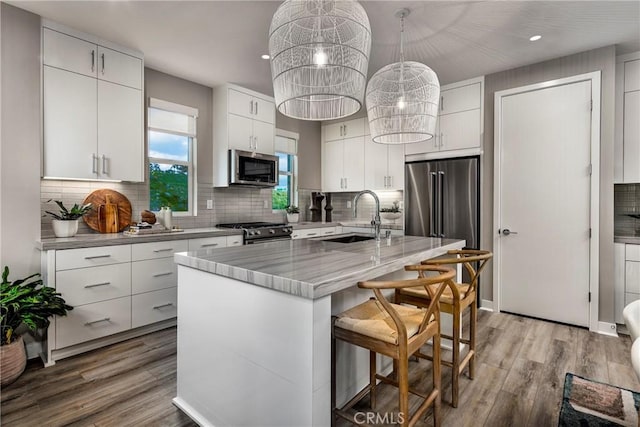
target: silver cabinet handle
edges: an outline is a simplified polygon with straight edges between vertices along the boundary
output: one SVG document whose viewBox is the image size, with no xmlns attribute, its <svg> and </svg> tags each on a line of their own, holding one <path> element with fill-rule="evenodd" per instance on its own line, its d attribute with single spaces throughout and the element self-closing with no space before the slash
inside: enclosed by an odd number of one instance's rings
<svg viewBox="0 0 640 427">
<path fill-rule="evenodd" d="M 258 148 L 258 138 L 256 135 L 254 138 L 254 149 L 257 150 Z"/>
<path fill-rule="evenodd" d="M 208 247 L 214 247 L 220 245 L 216 243 L 212 243 L 210 244 L 203 244 L 202 243 L 201 248 Z"/>
<path fill-rule="evenodd" d="M 253 147 L 252 148 L 253 137 L 251 136 L 249 136 L 249 148 L 252 149 Z"/>
<path fill-rule="evenodd" d="M 443 135 L 445 134 L 441 133 L 440 134 L 440 145 L 438 146 L 443 147 L 444 145 L 444 140 Z"/>
<path fill-rule="evenodd" d="M 348 178 L 344 177 L 345 187 L 343 188 L 348 189 Z"/>
<path fill-rule="evenodd" d="M 502 229 L 501 232 L 502 235 L 507 236 L 511 235 L 512 234 L 518 234 L 518 232 L 511 231 L 510 229 Z M 500 234 L 500 229 L 499 232 Z"/>
<path fill-rule="evenodd" d="M 102 174 L 106 175 L 110 175 L 109 174 L 107 170 L 107 159 L 105 155 L 102 155 Z"/>
<path fill-rule="evenodd" d="M 253 114 L 253 102 L 251 99 L 250 104 L 250 114 Z"/>
<path fill-rule="evenodd" d="M 94 72 L 95 70 L 95 50 L 92 50 L 91 53 L 91 71 Z"/>
<path fill-rule="evenodd" d="M 166 307 L 172 306 L 175 304 L 171 303 L 168 303 L 160 305 L 156 306 L 153 306 L 153 309 L 156 310 Z"/>
<path fill-rule="evenodd" d="M 344 136 L 347 136 L 348 132 L 348 129 L 346 123 L 344 126 Z"/>
<path fill-rule="evenodd" d="M 98 157 L 94 154 L 92 154 L 92 172 L 93 174 L 97 174 L 98 172 Z"/>
<path fill-rule="evenodd" d="M 172 272 L 166 272 L 162 273 L 154 274 L 153 277 L 158 277 L 171 275 L 174 273 Z"/>
<path fill-rule="evenodd" d="M 317 233 L 308 233 L 307 236 L 313 236 L 317 235 Z"/>
<path fill-rule="evenodd" d="M 103 286 L 108 285 L 111 283 L 109 282 L 102 282 L 100 283 L 85 285 L 84 288 L 91 288 Z"/>
<path fill-rule="evenodd" d="M 342 136 L 343 136 L 343 132 L 342 128 L 343 130 L 343 125 L 340 125 L 339 130 L 339 135 Z"/>
<path fill-rule="evenodd" d="M 326 232 L 324 233 L 326 234 L 332 234 L 336 231 L 328 231 Z"/>
<path fill-rule="evenodd" d="M 165 249 L 161 249 L 153 250 L 154 253 L 158 253 L 163 252 L 173 251 L 173 248 L 163 248 Z"/>
<path fill-rule="evenodd" d="M 108 258 L 112 256 L 109 254 L 104 254 L 106 255 L 102 255 L 88 256 L 84 257 L 84 259 L 89 260 L 103 258 Z"/>
<path fill-rule="evenodd" d="M 440 103 L 441 109 L 441 111 L 444 111 L 444 98 L 442 94 L 441 97 Z"/>
<path fill-rule="evenodd" d="M 101 56 L 102 62 L 102 69 L 101 71 L 104 76 L 105 70 L 105 56 L 104 52 Z"/>
<path fill-rule="evenodd" d="M 105 317 L 105 318 L 97 320 L 91 321 L 85 323 L 84 326 L 90 326 L 96 323 L 105 322 L 110 322 L 110 318 L 109 317 Z"/>
<path fill-rule="evenodd" d="M 393 176 L 388 176 L 389 184 L 390 189 L 392 186 L 393 188 L 393 179 L 392 181 Z"/>
<path fill-rule="evenodd" d="M 258 101 L 255 101 L 255 115 L 258 115 Z"/>
</svg>

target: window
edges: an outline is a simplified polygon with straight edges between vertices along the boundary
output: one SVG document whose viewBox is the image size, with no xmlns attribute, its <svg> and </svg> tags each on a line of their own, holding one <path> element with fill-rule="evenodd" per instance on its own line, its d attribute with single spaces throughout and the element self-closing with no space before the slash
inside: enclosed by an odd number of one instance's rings
<svg viewBox="0 0 640 427">
<path fill-rule="evenodd" d="M 196 121 L 198 114 L 198 110 L 190 107 L 150 98 L 148 112 L 148 149 L 149 171 L 150 211 L 159 211 L 162 206 L 169 206 L 176 215 L 195 215 L 196 185 L 195 181 Z"/>
<path fill-rule="evenodd" d="M 279 130 L 276 130 L 275 147 L 276 155 L 279 159 L 279 177 L 278 184 L 274 189 L 272 195 L 272 210 L 282 210 L 291 205 L 297 205 L 297 144 L 298 135 L 290 132 Z"/>
</svg>

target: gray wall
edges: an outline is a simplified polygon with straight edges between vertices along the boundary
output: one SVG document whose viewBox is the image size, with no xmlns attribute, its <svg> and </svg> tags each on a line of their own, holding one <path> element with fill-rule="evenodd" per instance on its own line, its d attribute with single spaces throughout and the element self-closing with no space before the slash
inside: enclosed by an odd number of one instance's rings
<svg viewBox="0 0 640 427">
<path fill-rule="evenodd" d="M 316 190 L 321 190 L 321 123 L 312 121 L 303 121 L 290 118 L 277 112 L 276 115 L 276 127 L 280 129 L 296 132 L 300 135 L 298 146 L 298 167 L 299 171 L 298 186 L 301 189 Z"/>
<path fill-rule="evenodd" d="M 40 18 L 36 15 L 1 2 L 0 6 L 1 32 L 1 97 L 0 186 L 0 266 L 9 265 L 11 270 L 11 278 L 15 279 L 40 271 L 40 253 L 35 247 L 35 243 L 40 237 L 40 159 L 41 143 L 40 90 Z"/>
<path fill-rule="evenodd" d="M 600 244 L 599 263 L 600 271 L 599 320 L 605 322 L 614 322 L 613 251 L 613 173 L 614 133 L 615 83 L 615 46 L 610 46 L 485 76 L 484 145 L 484 154 L 482 160 L 483 179 L 482 188 L 482 208 L 481 240 L 483 248 L 492 249 L 494 236 L 493 217 L 494 129 L 494 93 L 498 91 L 599 70 L 601 71 L 601 123 L 600 176 Z M 484 273 L 481 295 L 483 299 L 492 300 L 492 270 Z"/>
</svg>

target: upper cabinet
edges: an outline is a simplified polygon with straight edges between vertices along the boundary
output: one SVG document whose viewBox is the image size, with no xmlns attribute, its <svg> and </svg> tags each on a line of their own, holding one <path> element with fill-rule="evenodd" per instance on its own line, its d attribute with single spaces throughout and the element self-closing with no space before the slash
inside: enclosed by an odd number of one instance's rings
<svg viewBox="0 0 640 427">
<path fill-rule="evenodd" d="M 346 121 L 327 124 L 322 126 L 322 189 L 326 192 L 347 192 L 362 191 L 365 187 L 365 126 L 366 118 L 361 118 Z"/>
<path fill-rule="evenodd" d="M 97 179 L 142 182 L 144 178 L 143 60 L 141 54 L 55 24 L 46 22 L 43 27 L 43 177 L 66 179 Z"/>
<path fill-rule="evenodd" d="M 229 185 L 229 150 L 233 149 L 257 152 L 265 154 L 274 154 L 275 132 L 275 103 L 273 98 L 235 85 L 228 84 L 214 88 L 213 99 L 213 156 L 214 172 L 213 181 L 215 187 L 225 187 Z"/>
<path fill-rule="evenodd" d="M 640 183 L 640 122 L 638 118 L 640 114 L 640 52 L 619 57 L 616 64 L 616 114 L 614 183 Z"/>
<path fill-rule="evenodd" d="M 364 171 L 365 175 L 364 180 L 364 188 L 372 190 L 403 190 L 404 186 L 404 144 L 379 144 L 372 141 L 370 135 L 365 136 L 364 156 L 365 162 Z"/>
<path fill-rule="evenodd" d="M 441 89 L 441 96 L 439 104 L 439 112 L 434 137 L 430 140 L 425 142 L 405 145 L 405 155 L 420 155 L 424 158 L 435 158 L 471 155 L 480 153 L 482 142 L 483 102 L 484 78 L 480 77 L 444 86 Z"/>
</svg>

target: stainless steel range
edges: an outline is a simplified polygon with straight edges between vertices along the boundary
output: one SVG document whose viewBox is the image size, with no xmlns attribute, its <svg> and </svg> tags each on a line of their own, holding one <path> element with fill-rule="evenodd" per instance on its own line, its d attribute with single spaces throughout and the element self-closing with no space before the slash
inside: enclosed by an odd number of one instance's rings
<svg viewBox="0 0 640 427">
<path fill-rule="evenodd" d="M 222 228 L 238 229 L 243 231 L 244 235 L 244 245 L 250 244 L 271 242 L 281 240 L 291 240 L 292 227 L 287 224 L 281 223 L 255 222 L 250 222 L 246 223 L 236 223 L 218 224 L 217 227 Z"/>
</svg>

